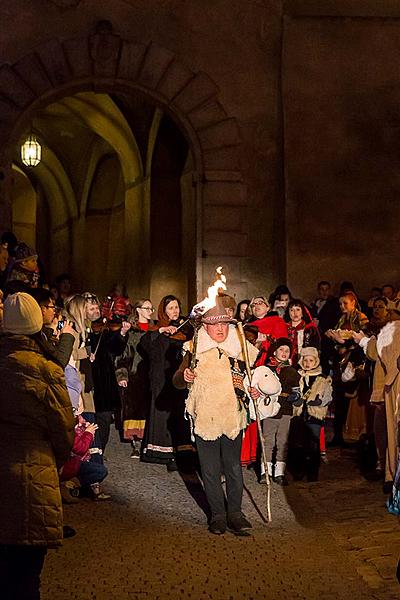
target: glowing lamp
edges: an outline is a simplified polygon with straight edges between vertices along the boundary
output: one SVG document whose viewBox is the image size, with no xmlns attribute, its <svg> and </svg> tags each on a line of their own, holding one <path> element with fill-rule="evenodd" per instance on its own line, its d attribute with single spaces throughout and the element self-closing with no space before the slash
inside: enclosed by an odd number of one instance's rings
<svg viewBox="0 0 400 600">
<path fill-rule="evenodd" d="M 34 167 L 38 165 L 41 160 L 41 151 L 42 149 L 40 144 L 37 140 L 35 136 L 32 134 L 28 136 L 28 137 L 24 143 L 21 147 L 21 157 L 23 164 L 29 167 Z"/>
</svg>

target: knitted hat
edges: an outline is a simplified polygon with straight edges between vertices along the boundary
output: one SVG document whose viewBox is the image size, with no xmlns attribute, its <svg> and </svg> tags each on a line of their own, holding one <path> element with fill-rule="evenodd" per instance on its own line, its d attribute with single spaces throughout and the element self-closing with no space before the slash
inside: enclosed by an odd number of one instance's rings
<svg viewBox="0 0 400 600">
<path fill-rule="evenodd" d="M 299 363 L 302 368 L 303 366 L 303 359 L 306 357 L 310 357 L 314 358 L 316 362 L 315 367 L 319 365 L 320 364 L 319 353 L 317 348 L 313 347 L 303 347 L 300 352 Z"/>
<path fill-rule="evenodd" d="M 17 263 L 34 258 L 38 258 L 36 251 L 23 242 L 20 242 L 15 248 L 15 262 Z"/>
<path fill-rule="evenodd" d="M 31 335 L 41 331 L 43 324 L 43 318 L 41 309 L 35 299 L 30 295 L 24 292 L 19 292 L 8 296 L 4 303 L 3 330 L 10 333 L 25 335 Z"/>
<path fill-rule="evenodd" d="M 226 312 L 225 308 L 220 304 L 222 303 L 217 302 L 216 306 L 206 311 L 202 317 L 202 323 L 207 324 L 214 324 L 223 322 L 227 323 L 231 322 L 231 318 Z"/>
</svg>

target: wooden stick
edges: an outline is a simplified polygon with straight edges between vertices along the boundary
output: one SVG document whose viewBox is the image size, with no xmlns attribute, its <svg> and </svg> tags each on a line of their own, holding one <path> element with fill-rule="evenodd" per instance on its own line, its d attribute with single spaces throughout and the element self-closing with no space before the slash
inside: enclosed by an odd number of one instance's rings
<svg viewBox="0 0 400 600">
<path fill-rule="evenodd" d="M 269 478 L 264 439 L 262 431 L 261 421 L 257 402 L 253 401 L 254 408 L 255 408 L 257 427 L 261 446 L 262 458 L 265 467 L 266 485 L 266 494 L 267 512 L 268 522 L 272 522 L 271 509 L 271 487 L 270 476 Z M 237 326 L 240 334 L 248 379 L 251 386 L 251 380 L 252 378 L 247 343 L 244 332 L 242 323 L 238 321 Z"/>
</svg>

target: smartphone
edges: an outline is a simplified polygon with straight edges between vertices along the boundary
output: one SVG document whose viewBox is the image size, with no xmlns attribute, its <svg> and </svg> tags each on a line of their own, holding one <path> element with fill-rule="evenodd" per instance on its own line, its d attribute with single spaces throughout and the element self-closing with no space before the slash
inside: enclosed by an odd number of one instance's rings
<svg viewBox="0 0 400 600">
<path fill-rule="evenodd" d="M 61 331 L 65 325 L 65 323 L 66 323 L 64 319 L 60 320 L 59 320 L 57 324 L 57 328 L 56 326 L 57 331 Z"/>
</svg>

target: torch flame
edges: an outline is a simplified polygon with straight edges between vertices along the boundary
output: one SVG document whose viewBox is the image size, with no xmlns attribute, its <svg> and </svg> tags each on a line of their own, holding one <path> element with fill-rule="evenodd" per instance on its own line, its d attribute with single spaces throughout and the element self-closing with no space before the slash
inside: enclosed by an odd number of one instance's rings
<svg viewBox="0 0 400 600">
<path fill-rule="evenodd" d="M 207 297 L 202 300 L 192 308 L 190 315 L 191 318 L 202 315 L 210 309 L 216 305 L 216 299 L 218 295 L 218 290 L 227 290 L 226 283 L 226 277 L 222 272 L 223 266 L 216 267 L 216 279 L 212 286 L 208 288 Z"/>
</svg>

